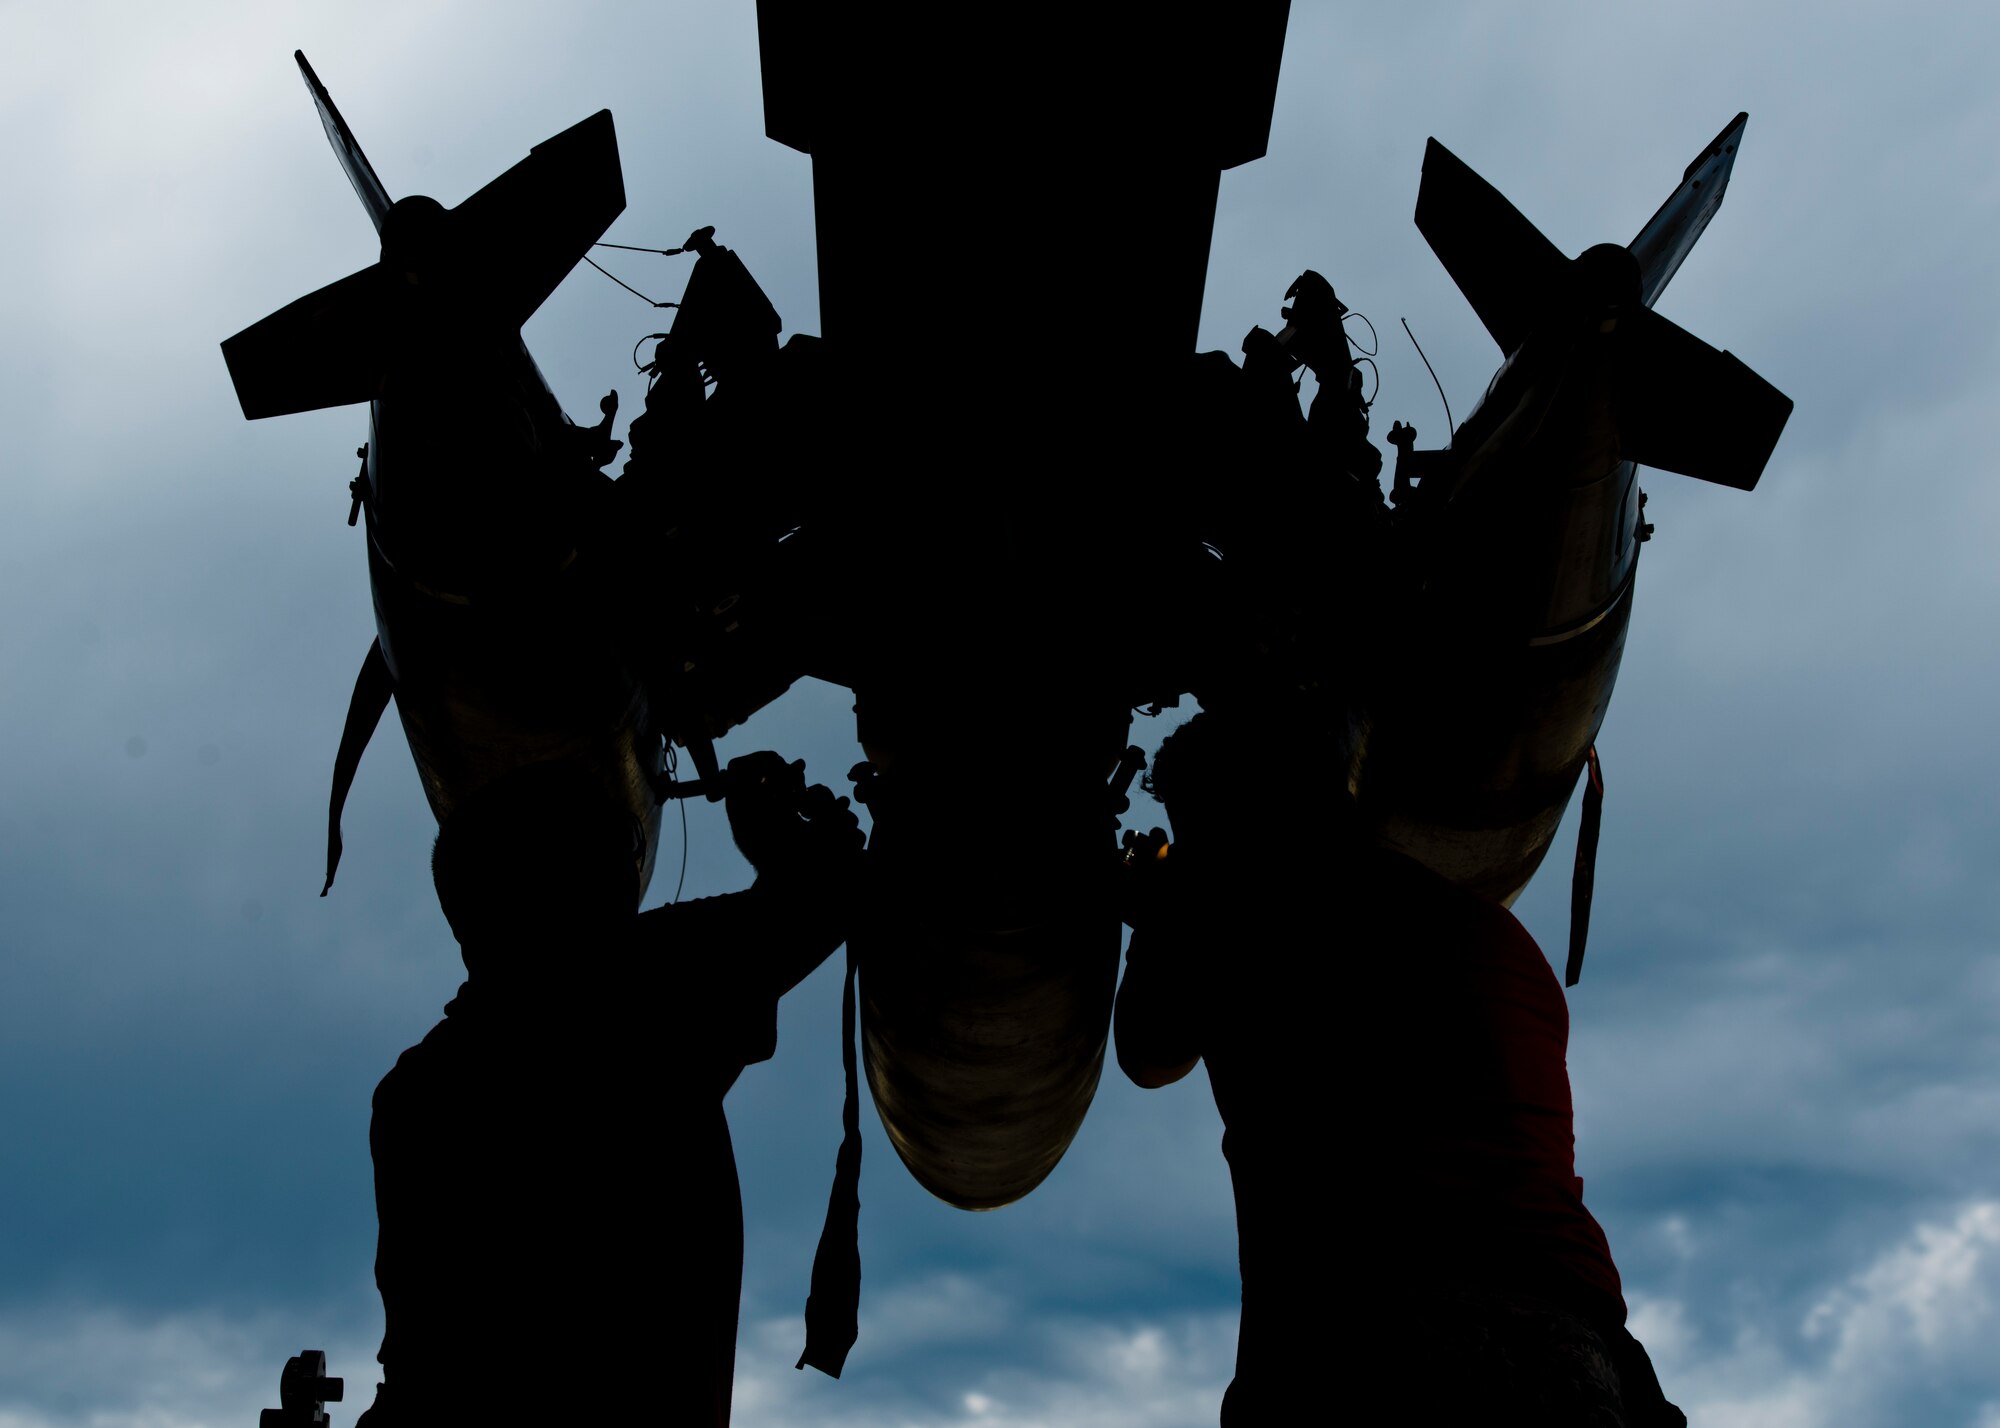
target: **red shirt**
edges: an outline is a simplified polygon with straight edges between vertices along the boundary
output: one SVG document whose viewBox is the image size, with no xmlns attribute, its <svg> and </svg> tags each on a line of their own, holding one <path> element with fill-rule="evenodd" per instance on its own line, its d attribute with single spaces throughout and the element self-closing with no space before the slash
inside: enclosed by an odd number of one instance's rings
<svg viewBox="0 0 2000 1428">
<path fill-rule="evenodd" d="M 1567 1009 L 1559 984 L 1535 943 L 1509 911 L 1464 892 L 1409 859 L 1375 849 L 1332 859 L 1315 852 L 1287 860 L 1185 857 L 1171 914 L 1135 933 L 1127 977 L 1183 979 L 1193 997 L 1199 1046 L 1226 1129 L 1224 1144 L 1235 1182 L 1247 1321 L 1252 1299 L 1316 1298 L 1356 1284 L 1399 1293 L 1451 1285 L 1529 1292 L 1614 1324 L 1626 1314 L 1617 1270 L 1575 1174 L 1572 1105 L 1566 1067 Z"/>
<path fill-rule="evenodd" d="M 1386 1088 L 1404 1128 L 1395 1137 L 1418 1206 L 1457 1223 L 1439 1226 L 1439 1241 L 1456 1261 L 1472 1269 L 1466 1281 L 1532 1287 L 1571 1307 L 1620 1324 L 1626 1317 L 1620 1279 L 1602 1229 L 1582 1202 L 1583 1182 L 1575 1173 L 1572 1095 L 1565 1060 L 1570 1023 L 1563 991 L 1537 944 L 1509 910 L 1459 890 L 1407 859 L 1384 856 L 1383 894 L 1398 901 L 1408 898 L 1424 908 L 1394 997 L 1402 1013 L 1392 1023 L 1408 1029 L 1408 1054 L 1395 1058 L 1401 1085 Z"/>
</svg>

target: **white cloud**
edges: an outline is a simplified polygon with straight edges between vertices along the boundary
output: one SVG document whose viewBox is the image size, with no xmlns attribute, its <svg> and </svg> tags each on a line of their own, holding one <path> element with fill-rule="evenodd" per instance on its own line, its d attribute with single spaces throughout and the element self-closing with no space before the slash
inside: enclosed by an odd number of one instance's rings
<svg viewBox="0 0 2000 1428">
<path fill-rule="evenodd" d="M 867 1312 L 860 1342 L 841 1382 L 791 1368 L 800 1335 L 795 1315 L 746 1325 L 739 1351 L 734 1420 L 738 1428 L 810 1422 L 830 1428 L 1183 1428 L 1212 1426 L 1235 1362 L 1236 1312 L 1089 1319 L 1071 1314 L 1038 1314 L 953 1276 L 888 1289 Z M 963 1357 L 944 1351 L 955 1344 L 974 1351 Z"/>
<path fill-rule="evenodd" d="M 235 1318 L 215 1312 L 145 1316 L 102 1305 L 16 1310 L 0 1317 L 0 1428 L 236 1428 L 256 1422 L 261 1408 L 277 1406 L 277 1381 L 286 1358 L 309 1346 L 327 1351 L 330 1372 L 346 1380 L 347 1396 L 338 1418 L 350 1424 L 372 1398 L 376 1378 L 372 1344 L 335 1338 L 299 1343 L 299 1316 L 263 1313 Z"/>
<path fill-rule="evenodd" d="M 1977 1428 L 2000 1426 L 2000 1367 L 1990 1350 L 2000 1325 L 1994 1309 L 2000 1290 L 2000 1200 L 1982 1199 L 1967 1203 L 1945 1222 L 1922 1223 L 1846 1281 L 1818 1295 L 1790 1335 L 1779 1326 L 1737 1320 L 1726 1343 L 1709 1341 L 1692 1327 L 1685 1303 L 1633 1294 L 1631 1328 L 1651 1353 L 1666 1391 L 1702 1428 L 1806 1428 L 1896 1428 L 1915 1421 L 1939 1421 L 1925 1413 L 1964 1414 L 1964 1404 L 1982 1405 L 1958 1420 Z"/>
<path fill-rule="evenodd" d="M 2000 1197 L 1970 1201 L 1942 1220 L 1919 1223 L 1852 1273 L 1827 1284 L 1794 1317 L 1774 1318 L 1767 1307 L 1714 1313 L 1722 1304 L 1760 1302 L 1726 1281 L 1712 1281 L 1710 1306 L 1632 1291 L 1630 1327 L 1652 1355 L 1666 1391 L 1703 1428 L 1900 1428 L 1914 1421 L 2000 1428 L 2000 1366 L 1988 1352 L 2000 1324 Z M 738 1378 L 738 1423 L 748 1428 L 807 1421 L 836 1428 L 865 1424 L 902 1428 L 1130 1428 L 1212 1424 L 1233 1365 L 1235 1313 L 1088 1320 L 1071 1315 L 1043 1317 L 959 1278 L 942 1277 L 896 1288 L 881 1296 L 844 1383 L 792 1371 L 799 1327 L 792 1316 L 747 1327 Z M 1669 1239 L 1690 1237 L 1687 1224 L 1671 1216 L 1659 1228 Z M 978 1349 L 963 1360 L 946 1351 L 955 1345 Z"/>
<path fill-rule="evenodd" d="M 1980 1201 L 1965 1207 L 1950 1225 L 1920 1224 L 1908 1242 L 1881 1257 L 1846 1287 L 1823 1298 L 1808 1314 L 1802 1331 L 1808 1339 L 1829 1338 L 1834 1345 L 1830 1366 L 1842 1373 L 1868 1369 L 1877 1359 L 1905 1359 L 1913 1350 L 1918 1357 L 1933 1362 L 1990 1346 L 1994 1304 L 1989 1292 L 2000 1280 L 2000 1201 Z"/>
</svg>

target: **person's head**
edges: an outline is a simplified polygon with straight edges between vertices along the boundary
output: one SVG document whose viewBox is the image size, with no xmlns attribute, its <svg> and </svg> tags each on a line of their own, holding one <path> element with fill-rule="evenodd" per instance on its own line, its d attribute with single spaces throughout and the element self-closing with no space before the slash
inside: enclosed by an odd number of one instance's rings
<svg viewBox="0 0 2000 1428">
<path fill-rule="evenodd" d="M 1166 807 L 1175 839 L 1208 845 L 1225 839 L 1287 837 L 1309 829 L 1348 832 L 1353 822 L 1352 797 L 1328 775 L 1329 754 L 1306 721 L 1205 710 L 1171 731 L 1154 756 L 1142 786 Z"/>
<path fill-rule="evenodd" d="M 644 826 L 582 766 L 552 761 L 518 770 L 477 791 L 450 813 L 434 845 L 432 866 L 440 904 L 465 953 L 468 967 L 497 965 L 517 948 L 531 954 L 553 942 L 609 934 L 636 911 L 645 849 Z"/>
</svg>

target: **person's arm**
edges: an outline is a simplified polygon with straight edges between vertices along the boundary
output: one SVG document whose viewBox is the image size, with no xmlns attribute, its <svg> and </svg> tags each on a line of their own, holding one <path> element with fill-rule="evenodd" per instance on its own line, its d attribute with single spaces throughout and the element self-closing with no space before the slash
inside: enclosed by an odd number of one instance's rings
<svg viewBox="0 0 2000 1428">
<path fill-rule="evenodd" d="M 804 786 L 803 763 L 787 764 L 774 753 L 737 757 L 728 767 L 727 811 L 736 843 L 757 872 L 756 882 L 746 891 L 653 909 L 639 918 L 641 947 L 668 946 L 682 975 L 722 1004 L 772 1005 L 824 962 L 846 939 L 858 886 L 864 839 L 847 798 L 836 799 L 824 785 Z"/>
<path fill-rule="evenodd" d="M 1155 1089 L 1180 1080 L 1193 1069 L 1200 1056 L 1199 1020 L 1183 962 L 1177 957 L 1159 955 L 1162 949 L 1144 945 L 1153 939 L 1135 932 L 1128 957 L 1126 973 L 1117 993 L 1114 1022 L 1114 1038 L 1118 1063 L 1129 1079 L 1142 1088 Z"/>
<path fill-rule="evenodd" d="M 663 952 L 671 961 L 674 974 L 692 996 L 713 1003 L 774 1003 L 820 965 L 845 940 L 841 920 L 805 899 L 786 897 L 783 890 L 762 877 L 750 889 L 662 906 L 638 915 L 636 944 L 643 956 Z"/>
<path fill-rule="evenodd" d="M 1201 1020 L 1193 966 L 1198 934 L 1190 928 L 1170 880 L 1179 870 L 1148 870 L 1151 894 L 1143 899 L 1128 949 L 1126 971 L 1117 993 L 1114 1018 L 1114 1040 L 1118 1065 L 1135 1084 L 1150 1090 L 1176 1082 L 1190 1072 L 1201 1055 Z"/>
<path fill-rule="evenodd" d="M 785 764 L 775 752 L 740 756 L 728 765 L 730 788 L 725 804 L 735 842 L 759 875 L 749 894 L 760 900 L 759 913 L 767 937 L 759 955 L 761 983 L 775 1000 L 788 992 L 823 963 L 846 940 L 858 894 L 865 838 L 847 797 L 836 798 L 825 785 L 806 786 L 803 760 Z"/>
</svg>

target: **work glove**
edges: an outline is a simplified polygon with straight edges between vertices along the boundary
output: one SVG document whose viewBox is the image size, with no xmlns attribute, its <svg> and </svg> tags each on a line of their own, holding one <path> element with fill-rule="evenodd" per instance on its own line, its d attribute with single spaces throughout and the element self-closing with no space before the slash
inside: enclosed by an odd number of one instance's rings
<svg viewBox="0 0 2000 1428">
<path fill-rule="evenodd" d="M 733 758 L 725 769 L 725 808 L 736 845 L 760 876 L 789 882 L 838 881 L 852 874 L 866 840 L 847 797 L 837 797 L 823 784 L 806 785 L 804 761 L 785 762 L 777 753 L 765 751 Z"/>
</svg>

